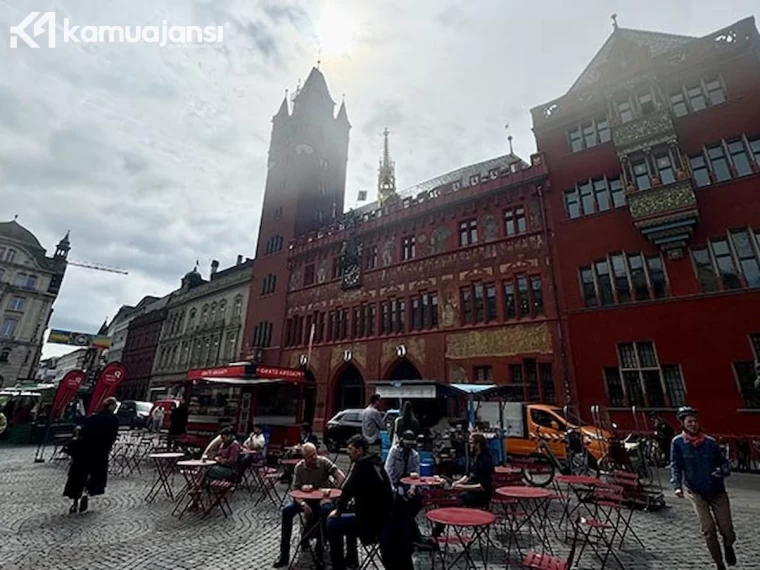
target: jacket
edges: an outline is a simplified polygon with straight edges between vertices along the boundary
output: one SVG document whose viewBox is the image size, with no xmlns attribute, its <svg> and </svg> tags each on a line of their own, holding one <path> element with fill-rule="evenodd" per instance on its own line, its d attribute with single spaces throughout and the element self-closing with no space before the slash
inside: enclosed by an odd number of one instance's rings
<svg viewBox="0 0 760 570">
<path fill-rule="evenodd" d="M 673 440 L 671 446 L 671 484 L 674 490 L 682 489 L 684 485 L 692 492 L 705 497 L 713 497 L 725 492 L 724 478 L 730 474 L 730 469 L 728 463 L 715 439 L 705 435 L 705 441 L 698 447 L 688 443 L 682 435 L 678 435 Z"/>
<path fill-rule="evenodd" d="M 339 514 L 345 512 L 350 501 L 354 499 L 354 510 L 356 515 L 357 535 L 364 544 L 378 539 L 381 530 L 390 515 L 393 503 L 393 493 L 388 475 L 384 468 L 382 460 L 376 453 L 364 457 L 355 463 L 348 477 L 342 487 L 342 493 L 336 508 Z"/>
<path fill-rule="evenodd" d="M 406 450 L 402 445 L 394 445 L 390 450 L 386 459 L 385 468 L 390 480 L 394 486 L 398 486 L 401 479 L 413 472 L 419 473 L 419 453 L 413 449 Z"/>
</svg>

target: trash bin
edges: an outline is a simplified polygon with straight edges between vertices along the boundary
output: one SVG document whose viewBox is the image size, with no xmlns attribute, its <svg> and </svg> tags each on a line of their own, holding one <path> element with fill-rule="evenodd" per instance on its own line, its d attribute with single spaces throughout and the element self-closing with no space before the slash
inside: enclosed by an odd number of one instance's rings
<svg viewBox="0 0 760 570">
<path fill-rule="evenodd" d="M 420 461 L 420 476 L 424 477 L 429 476 L 434 476 L 433 467 L 433 463 L 426 461 Z"/>
</svg>

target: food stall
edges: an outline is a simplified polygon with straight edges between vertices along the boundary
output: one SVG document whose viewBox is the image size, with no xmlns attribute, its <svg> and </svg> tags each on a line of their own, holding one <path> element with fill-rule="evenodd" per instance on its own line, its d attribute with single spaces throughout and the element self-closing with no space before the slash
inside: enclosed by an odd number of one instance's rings
<svg viewBox="0 0 760 570">
<path fill-rule="evenodd" d="M 231 426 L 240 436 L 247 435 L 255 423 L 263 426 L 271 444 L 292 445 L 298 441 L 303 412 L 304 371 L 299 369 L 259 365 L 247 362 L 241 362 L 222 367 L 189 370 L 183 386 L 182 400 L 187 403 L 189 410 L 187 433 L 198 445 L 202 445 L 216 435 L 223 426 Z"/>
<path fill-rule="evenodd" d="M 56 387 L 56 384 L 39 384 L 23 383 L 15 386 L 6 388 L 0 391 L 0 409 L 6 416 L 8 423 L 7 438 L 10 443 L 30 443 L 34 438 L 34 433 L 38 423 L 43 423 L 46 419 L 46 415 L 52 402 Z"/>
</svg>

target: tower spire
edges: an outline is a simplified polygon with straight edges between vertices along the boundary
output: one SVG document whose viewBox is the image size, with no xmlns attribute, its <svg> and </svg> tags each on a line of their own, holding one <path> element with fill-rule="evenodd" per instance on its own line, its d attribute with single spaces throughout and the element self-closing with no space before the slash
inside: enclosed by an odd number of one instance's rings
<svg viewBox="0 0 760 570">
<path fill-rule="evenodd" d="M 617 14 L 615 13 L 614 12 L 611 16 L 613 29 L 616 30 L 618 29 Z"/>
<path fill-rule="evenodd" d="M 378 203 L 381 206 L 390 198 L 396 195 L 395 164 L 390 158 L 389 145 L 389 136 L 390 132 L 386 127 L 383 132 L 384 140 L 383 153 L 378 172 Z"/>
<path fill-rule="evenodd" d="M 509 123 L 505 124 L 505 128 L 507 132 L 507 138 L 509 145 L 509 151 L 510 155 L 514 155 L 513 146 L 513 136 L 511 135 Z"/>
</svg>

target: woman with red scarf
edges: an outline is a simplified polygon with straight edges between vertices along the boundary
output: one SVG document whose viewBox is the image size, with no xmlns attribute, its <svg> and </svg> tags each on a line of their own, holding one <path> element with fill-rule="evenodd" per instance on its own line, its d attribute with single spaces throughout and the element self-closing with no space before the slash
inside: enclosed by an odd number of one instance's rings
<svg viewBox="0 0 760 570">
<path fill-rule="evenodd" d="M 732 521 L 729 499 L 724 486 L 724 478 L 730 475 L 729 465 L 717 442 L 701 430 L 696 410 L 690 407 L 682 407 L 677 411 L 677 416 L 683 427 L 682 433 L 673 439 L 671 447 L 671 483 L 677 498 L 684 498 L 684 485 L 687 495 L 693 506 L 709 551 L 719 570 L 725 570 L 727 566 L 736 566 L 736 558 L 733 548 L 735 537 Z M 722 535 L 725 553 L 725 564 L 717 536 L 717 530 Z"/>
</svg>

